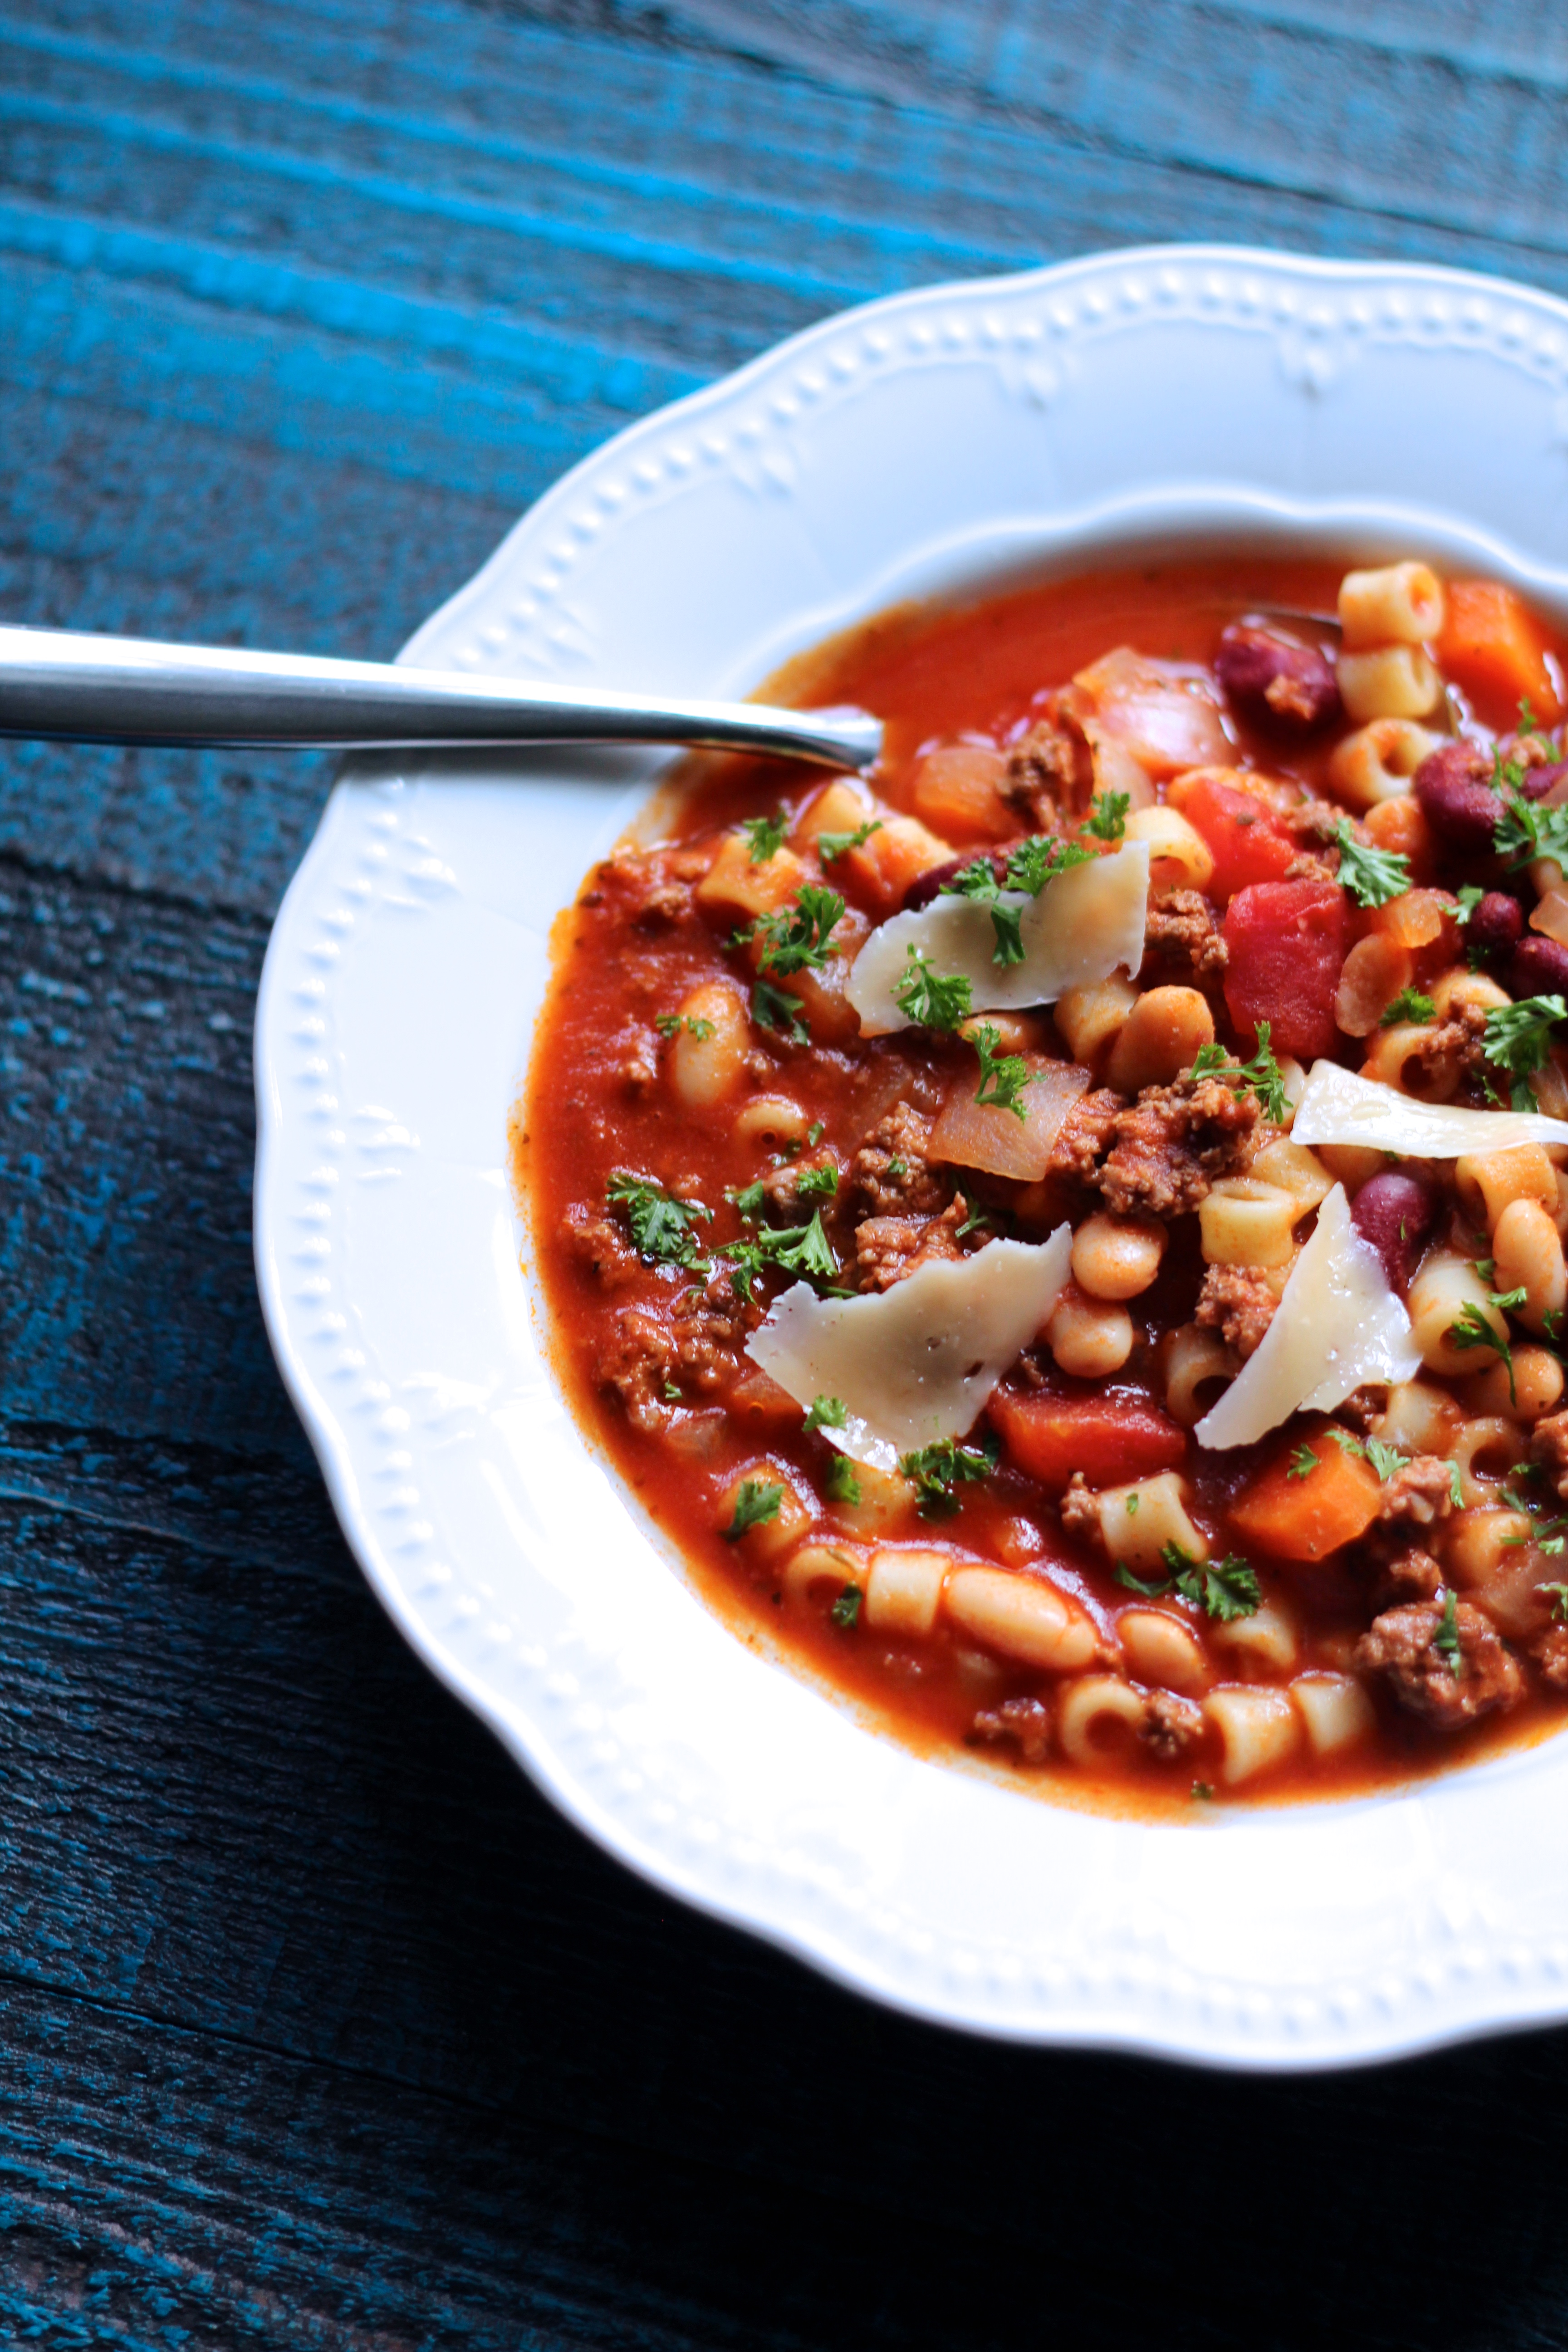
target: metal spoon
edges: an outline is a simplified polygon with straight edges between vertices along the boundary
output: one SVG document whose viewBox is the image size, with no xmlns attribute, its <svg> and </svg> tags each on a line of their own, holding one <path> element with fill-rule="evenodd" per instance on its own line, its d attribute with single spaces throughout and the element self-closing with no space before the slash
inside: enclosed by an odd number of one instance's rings
<svg viewBox="0 0 1568 2352">
<path fill-rule="evenodd" d="M 882 723 L 858 710 L 797 711 L 746 703 L 684 701 L 601 692 L 578 692 L 437 669 L 174 645 L 107 635 L 0 625 L 0 736 L 101 742 L 191 746 L 440 747 L 566 742 L 668 744 L 748 751 L 859 771 L 871 766 L 882 749 Z"/>
</svg>

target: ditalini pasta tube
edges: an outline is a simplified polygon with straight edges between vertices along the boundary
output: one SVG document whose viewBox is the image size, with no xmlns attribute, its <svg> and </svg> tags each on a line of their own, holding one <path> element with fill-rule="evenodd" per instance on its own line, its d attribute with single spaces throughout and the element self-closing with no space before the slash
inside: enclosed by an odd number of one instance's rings
<svg viewBox="0 0 1568 2352">
<path fill-rule="evenodd" d="M 1389 1286 L 1379 1254 L 1354 1231 L 1343 1186 L 1336 1185 L 1322 1202 L 1315 1230 L 1295 1265 L 1278 1309 L 1258 1348 L 1194 1433 L 1203 1446 L 1222 1450 L 1256 1442 L 1298 1411 L 1331 1411 L 1365 1381 L 1396 1382 L 1414 1379 L 1422 1363 L 1408 1314 Z"/>
<path fill-rule="evenodd" d="M 995 961 L 998 937 L 988 901 L 943 895 L 919 910 L 896 916 L 875 930 L 855 961 L 846 992 L 868 1036 L 909 1027 L 911 1018 L 899 1003 L 898 991 L 918 958 L 942 976 L 967 979 L 973 1010 L 1019 1010 L 1053 1003 L 1066 992 L 1103 980 L 1121 968 L 1136 974 L 1144 955 L 1150 856 L 1147 842 L 1132 841 L 1110 856 L 1094 858 L 1047 882 L 1037 897 L 1005 891 L 995 904 L 1017 916 L 1024 959 L 1012 964 Z"/>
</svg>

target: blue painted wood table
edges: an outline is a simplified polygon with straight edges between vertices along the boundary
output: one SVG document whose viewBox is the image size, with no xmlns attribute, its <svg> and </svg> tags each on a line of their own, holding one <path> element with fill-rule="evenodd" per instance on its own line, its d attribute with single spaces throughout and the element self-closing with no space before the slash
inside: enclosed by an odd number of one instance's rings
<svg viewBox="0 0 1568 2352">
<path fill-rule="evenodd" d="M 267 1351 L 249 1267 L 250 1014 L 268 919 L 328 788 L 321 760 L 9 748 L 0 753 L 0 2341 L 79 2347 L 1000 2347 L 1016 2341 L 1479 2347 L 1568 2345 L 1568 2037 L 1542 2034 L 1342 2079 L 1259 2083 L 969 2043 L 881 2014 L 636 1885 L 563 1824 L 400 1645 L 349 1559 Z M 903 285 L 1147 238 L 1204 236 L 1468 262 L 1568 290 L 1568 22 L 1559 0 L 0 0 L 0 614 L 31 621 L 386 656 L 563 467 L 618 425 L 837 305 Z"/>
</svg>

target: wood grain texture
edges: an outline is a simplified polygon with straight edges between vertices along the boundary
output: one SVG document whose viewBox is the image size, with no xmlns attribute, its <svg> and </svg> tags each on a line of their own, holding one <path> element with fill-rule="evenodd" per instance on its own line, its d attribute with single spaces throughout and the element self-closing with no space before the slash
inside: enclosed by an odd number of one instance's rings
<svg viewBox="0 0 1568 2352">
<path fill-rule="evenodd" d="M 328 787 L 321 760 L 5 747 L 0 765 L 0 2341 L 114 2347 L 1003 2347 L 1025 2334 L 1112 2344 L 1526 2347 L 1568 2345 L 1566 2035 L 1541 2035 L 1335 2081 L 1252 2082 L 960 2042 L 869 2009 L 629 1880 L 556 1818 L 396 1640 L 349 1559 L 267 1350 L 249 1273 L 250 1017 L 267 924 Z M 1153 237 L 1206 236 L 1466 262 L 1568 289 L 1568 21 L 1552 0 L 0 0 L 0 611 L 21 619 L 385 656 L 478 564 L 522 504 L 609 431 L 840 304 L 901 286 Z"/>
</svg>

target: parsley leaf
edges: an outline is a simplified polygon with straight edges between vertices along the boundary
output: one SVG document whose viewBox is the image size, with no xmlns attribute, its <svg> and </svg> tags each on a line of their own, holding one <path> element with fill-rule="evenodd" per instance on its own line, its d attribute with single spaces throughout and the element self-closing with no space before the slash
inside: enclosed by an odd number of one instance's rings
<svg viewBox="0 0 1568 2352">
<path fill-rule="evenodd" d="M 1405 1457 L 1399 1449 L 1370 1437 L 1365 1443 L 1364 1451 L 1365 1457 L 1381 1481 L 1385 1482 L 1397 1471 L 1405 1466 Z"/>
<path fill-rule="evenodd" d="M 800 1015 L 804 1008 L 804 1001 L 779 989 L 765 979 L 760 977 L 753 982 L 751 1007 L 752 1018 L 759 1026 L 787 1037 L 796 1045 L 809 1044 L 809 1033 Z"/>
<path fill-rule="evenodd" d="M 1308 1476 L 1319 1465 L 1320 1457 L 1304 1443 L 1298 1445 L 1292 1453 L 1286 1478 L 1299 1478 Z"/>
<path fill-rule="evenodd" d="M 1081 864 L 1092 862 L 1095 854 L 1074 843 L 1065 842 L 1047 835 L 1028 835 L 1010 852 L 1006 868 L 1006 887 L 1037 898 L 1048 881 Z"/>
<path fill-rule="evenodd" d="M 1456 1510 L 1462 1508 L 1464 1500 L 1461 1475 L 1457 1465 L 1449 1464 L 1449 1489 L 1452 1505 Z"/>
<path fill-rule="evenodd" d="M 818 1166 L 802 1170 L 795 1181 L 795 1190 L 798 1196 L 805 1198 L 819 1197 L 833 1198 L 837 1194 L 839 1179 L 839 1169 L 830 1161 Z"/>
<path fill-rule="evenodd" d="M 1511 1402 L 1518 1403 L 1511 1346 L 1507 1337 L 1500 1337 L 1475 1301 L 1467 1301 L 1446 1335 L 1451 1346 L 1462 1352 L 1483 1347 L 1495 1353 L 1507 1367 Z"/>
<path fill-rule="evenodd" d="M 893 992 L 896 1003 L 916 1024 L 951 1034 L 973 1012 L 971 984 L 966 975 L 942 976 L 934 971 L 925 953 L 911 942 L 908 951 L 909 966 Z"/>
<path fill-rule="evenodd" d="M 1338 879 L 1362 908 L 1378 908 L 1407 891 L 1411 881 L 1409 857 L 1404 854 L 1388 852 L 1357 843 L 1347 820 L 1342 819 L 1333 837 L 1342 853 Z"/>
<path fill-rule="evenodd" d="M 641 1256 L 648 1262 L 690 1266 L 696 1255 L 695 1221 L 710 1221 L 713 1212 L 700 1202 L 678 1200 L 651 1180 L 616 1171 L 605 1190 L 608 1203 L 624 1209 L 633 1242 Z"/>
<path fill-rule="evenodd" d="M 731 1286 L 742 1298 L 751 1296 L 752 1286 L 763 1266 L 769 1264 L 830 1281 L 838 1269 L 825 1233 L 818 1209 L 806 1225 L 760 1231 L 749 1240 L 723 1245 L 716 1254 L 731 1265 Z"/>
<path fill-rule="evenodd" d="M 873 834 L 883 827 L 884 820 L 871 817 L 854 831 L 825 831 L 817 835 L 816 844 L 819 856 L 824 864 L 833 864 L 852 850 L 861 847 Z"/>
<path fill-rule="evenodd" d="M 1002 887 L 997 878 L 990 854 L 981 854 L 973 858 L 940 887 L 939 895 L 955 895 L 983 902 L 995 900 Z"/>
<path fill-rule="evenodd" d="M 828 1466 L 825 1485 L 828 1499 L 844 1503 L 852 1507 L 858 1506 L 862 1498 L 862 1489 L 851 1458 L 836 1452 Z"/>
<path fill-rule="evenodd" d="M 1413 986 L 1406 986 L 1387 1006 L 1381 1016 L 1380 1026 L 1386 1028 L 1407 1023 L 1419 1025 L 1430 1024 L 1436 1017 L 1435 1001 Z"/>
<path fill-rule="evenodd" d="M 1568 1623 L 1568 1583 L 1554 1582 L 1542 1585 L 1538 1590 L 1552 1597 L 1552 1618 L 1554 1622 Z"/>
<path fill-rule="evenodd" d="M 1487 1014 L 1482 1046 L 1487 1059 L 1521 1078 L 1542 1067 L 1549 1058 L 1552 1027 L 1568 1019 L 1568 1004 L 1561 994 L 1531 997 L 1491 1009 Z M 1524 1108 L 1535 1108 L 1533 1096 Z"/>
<path fill-rule="evenodd" d="M 726 1541 L 736 1542 L 752 1528 L 771 1522 L 777 1517 L 783 1496 L 783 1486 L 779 1484 L 763 1480 L 744 1479 L 738 1489 L 731 1523 L 723 1531 Z"/>
<path fill-rule="evenodd" d="M 1543 856 L 1568 862 L 1568 808 L 1551 808 L 1527 799 L 1519 788 L 1523 780 L 1523 772 L 1515 765 L 1494 759 L 1494 786 L 1503 793 L 1506 811 L 1494 830 L 1494 849 L 1509 859 L 1514 871 Z"/>
<path fill-rule="evenodd" d="M 1125 821 L 1131 806 L 1131 794 L 1109 792 L 1095 795 L 1091 803 L 1091 812 L 1083 829 L 1096 838 L 1109 842 L 1121 840 L 1125 832 Z"/>
<path fill-rule="evenodd" d="M 858 1622 L 863 1598 L 860 1589 L 851 1583 L 844 1587 L 832 1604 L 830 1613 L 831 1622 L 844 1630 L 852 1630 Z"/>
<path fill-rule="evenodd" d="M 1456 894 L 1459 908 L 1458 920 L 1461 925 L 1468 924 L 1476 908 L 1487 894 L 1482 886 L 1460 886 Z"/>
<path fill-rule="evenodd" d="M 1173 1541 L 1163 1546 L 1161 1558 L 1170 1575 L 1171 1584 L 1189 1601 L 1203 1607 L 1208 1615 L 1225 1623 L 1256 1613 L 1262 1601 L 1256 1571 L 1237 1555 L 1229 1555 L 1218 1562 L 1200 1564 Z"/>
<path fill-rule="evenodd" d="M 706 1018 L 678 1013 L 666 1013 L 656 1016 L 654 1026 L 660 1035 L 668 1039 L 674 1038 L 684 1028 L 699 1042 L 706 1041 L 715 1034 L 715 1023 Z"/>
<path fill-rule="evenodd" d="M 765 1201 L 765 1185 L 763 1180 L 760 1179 L 747 1186 L 728 1191 L 726 1196 L 744 1220 L 754 1220 L 761 1215 Z"/>
<path fill-rule="evenodd" d="M 782 908 L 758 919 L 750 928 L 734 935 L 735 945 L 754 939 L 761 942 L 760 970 L 784 977 L 805 968 L 821 968 L 829 961 L 828 937 L 845 912 L 845 899 L 837 893 L 820 885 L 806 883 L 800 887 L 793 908 Z"/>
<path fill-rule="evenodd" d="M 1002 967 L 1015 966 L 1025 961 L 1026 952 L 1021 934 L 1021 910 L 996 904 L 990 910 L 996 942 L 993 953 L 993 963 Z"/>
<path fill-rule="evenodd" d="M 978 1103 L 1011 1111 L 1022 1121 L 1026 1121 L 1026 1113 L 1020 1097 L 1028 1077 L 1027 1065 L 1023 1055 L 997 1054 L 1001 1033 L 992 1024 L 977 1024 L 965 1033 L 980 1061 L 981 1081 L 975 1098 Z"/>
<path fill-rule="evenodd" d="M 759 816 L 742 821 L 740 829 L 746 837 L 749 845 L 749 861 L 753 864 L 767 863 L 783 845 L 789 825 L 788 813 L 781 807 L 772 816 Z"/>
<path fill-rule="evenodd" d="M 983 1481 L 994 1472 L 1001 1456 L 999 1440 L 988 1433 L 976 1446 L 963 1445 L 953 1439 L 942 1440 L 900 1458 L 900 1471 L 913 1483 L 921 1498 L 921 1515 L 929 1518 L 948 1516 L 959 1508 L 954 1486 Z"/>
<path fill-rule="evenodd" d="M 1265 1116 L 1274 1125 L 1283 1124 L 1289 1109 L 1282 1075 L 1270 1045 L 1271 1024 L 1261 1020 L 1258 1024 L 1258 1049 L 1247 1063 L 1239 1063 L 1215 1042 L 1201 1046 L 1191 1066 L 1190 1075 L 1194 1077 L 1220 1076 L 1239 1094 L 1250 1088 L 1257 1095 Z"/>
<path fill-rule="evenodd" d="M 1446 1592 L 1441 1621 L 1432 1638 L 1432 1646 L 1444 1659 L 1451 1674 L 1457 1677 L 1462 1673 L 1462 1654 L 1457 1622 L 1457 1601 L 1454 1590 L 1450 1587 Z"/>
<path fill-rule="evenodd" d="M 826 1427 L 843 1428 L 847 1422 L 847 1409 L 842 1401 L 835 1397 L 818 1395 L 806 1413 L 804 1427 L 806 1433 Z"/>
</svg>

